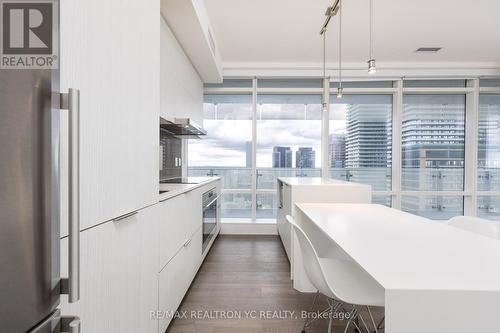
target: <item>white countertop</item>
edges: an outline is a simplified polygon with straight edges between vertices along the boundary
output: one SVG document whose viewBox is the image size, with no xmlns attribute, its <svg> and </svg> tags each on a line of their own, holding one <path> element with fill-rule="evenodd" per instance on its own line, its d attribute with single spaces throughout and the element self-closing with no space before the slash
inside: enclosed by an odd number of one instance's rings
<svg viewBox="0 0 500 333">
<path fill-rule="evenodd" d="M 298 204 L 297 208 L 307 216 L 306 222 L 311 221 L 345 252 L 386 289 L 399 290 L 456 290 L 469 291 L 487 290 L 500 291 L 500 241 L 492 239 L 424 218 L 380 205 L 368 204 Z"/>
<path fill-rule="evenodd" d="M 278 177 L 277 179 L 282 182 L 291 186 L 364 186 L 368 187 L 370 185 L 361 184 L 353 182 L 350 182 L 332 179 L 324 179 L 320 177 Z"/>
<path fill-rule="evenodd" d="M 197 182 L 198 183 L 184 184 L 160 184 L 159 191 L 165 190 L 169 191 L 159 195 L 159 201 L 163 201 L 167 199 L 171 198 L 208 184 L 216 181 L 221 179 L 218 177 L 189 177 L 190 180 Z"/>
</svg>

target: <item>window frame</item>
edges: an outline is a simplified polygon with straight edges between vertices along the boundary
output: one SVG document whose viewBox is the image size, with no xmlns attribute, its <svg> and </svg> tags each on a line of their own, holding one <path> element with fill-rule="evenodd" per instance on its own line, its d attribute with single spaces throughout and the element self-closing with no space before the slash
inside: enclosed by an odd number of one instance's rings
<svg viewBox="0 0 500 333">
<path fill-rule="evenodd" d="M 474 199 L 474 209 L 473 216 L 478 216 L 479 202 L 478 198 L 487 196 L 492 197 L 500 197 L 500 190 L 496 191 L 481 191 L 477 189 L 477 180 L 478 160 L 477 162 L 478 155 L 478 151 L 476 150 L 475 154 L 474 169 L 476 182 L 476 186 L 473 193 Z M 486 95 L 490 94 L 495 95 L 500 95 L 500 86 L 496 87 L 481 87 L 479 79 L 477 85 L 477 117 L 477 121 L 479 124 L 479 119 L 480 95 Z M 476 132 L 476 149 L 478 149 L 478 141 L 477 143 L 478 137 L 479 132 Z"/>
<path fill-rule="evenodd" d="M 345 87 L 342 92 L 347 95 L 368 94 L 372 95 L 383 94 L 392 95 L 393 106 L 392 121 L 392 166 L 391 181 L 392 187 L 390 191 L 374 191 L 372 196 L 391 196 L 392 208 L 401 209 L 401 200 L 403 195 L 432 196 L 438 195 L 445 196 L 458 196 L 463 197 L 464 207 L 464 215 L 477 216 L 478 196 L 491 195 L 500 196 L 500 191 L 489 192 L 477 191 L 477 162 L 478 140 L 479 102 L 480 94 L 500 94 L 500 87 L 480 87 L 480 77 L 456 78 L 444 78 L 411 78 L 413 80 L 427 80 L 460 79 L 466 81 L 466 87 L 405 87 L 403 81 L 410 78 L 390 79 L 385 80 L 393 82 L 392 87 L 354 88 Z M 401 191 L 401 182 L 402 163 L 401 158 L 401 143 L 403 100 L 404 94 L 465 94 L 465 138 L 466 136 L 464 175 L 464 191 Z M 336 95 L 336 88 L 330 86 L 331 80 L 325 81 L 329 88 L 324 92 L 323 88 L 277 87 L 258 87 L 258 77 L 246 77 L 252 81 L 252 87 L 216 87 L 212 85 L 204 88 L 204 94 L 252 94 L 252 111 L 253 115 L 252 124 L 252 218 L 250 222 L 263 222 L 256 219 L 257 179 L 256 154 L 257 94 L 319 94 L 324 96 L 328 101 L 331 94 Z M 328 138 L 329 128 L 328 124 L 329 116 L 329 107 L 323 117 L 322 131 L 327 133 L 321 136 L 321 149 L 322 153 L 321 174 L 328 176 L 329 172 L 328 163 L 323 162 L 328 159 L 328 154 L 324 155 L 328 148 Z M 263 77 L 260 79 L 269 79 L 269 77 Z M 291 76 L 288 80 L 294 80 Z"/>
<path fill-rule="evenodd" d="M 400 119 L 397 123 L 399 135 L 398 141 L 400 146 L 398 147 L 400 155 L 402 152 L 402 127 L 404 100 L 404 95 L 464 95 L 465 99 L 465 126 L 464 130 L 465 140 L 476 140 L 471 135 L 477 135 L 477 133 L 471 124 L 477 123 L 477 108 L 473 103 L 475 89 L 469 85 L 475 84 L 471 80 L 467 80 L 466 87 L 447 87 L 439 88 L 431 87 L 427 88 L 421 87 L 416 88 L 412 87 L 404 87 L 403 79 L 401 81 L 402 88 L 401 91 L 401 103 L 399 113 Z M 471 170 L 471 158 L 474 152 L 471 146 L 477 146 L 477 142 L 473 144 L 464 144 L 464 183 L 463 190 L 459 191 L 443 191 L 421 190 L 403 190 L 401 181 L 402 167 L 402 155 L 399 156 L 399 167 L 400 179 L 398 185 L 398 209 L 402 209 L 401 203 L 403 196 L 412 196 L 420 198 L 424 198 L 433 196 L 450 197 L 463 197 L 463 215 L 471 215 L 475 200 L 472 196 L 475 180 L 468 175 L 468 171 Z"/>
</svg>

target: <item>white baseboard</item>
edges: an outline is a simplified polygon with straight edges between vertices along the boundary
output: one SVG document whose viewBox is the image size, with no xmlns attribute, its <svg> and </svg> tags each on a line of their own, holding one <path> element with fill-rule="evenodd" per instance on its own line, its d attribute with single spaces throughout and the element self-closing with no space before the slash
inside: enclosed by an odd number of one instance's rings
<svg viewBox="0 0 500 333">
<path fill-rule="evenodd" d="M 277 235 L 277 227 L 276 223 L 221 223 L 221 229 L 220 234 L 227 235 Z"/>
</svg>

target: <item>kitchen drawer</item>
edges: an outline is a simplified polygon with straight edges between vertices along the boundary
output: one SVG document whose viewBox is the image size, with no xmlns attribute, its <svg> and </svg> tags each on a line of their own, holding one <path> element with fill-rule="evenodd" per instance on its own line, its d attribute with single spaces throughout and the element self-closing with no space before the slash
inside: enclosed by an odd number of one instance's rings
<svg viewBox="0 0 500 333">
<path fill-rule="evenodd" d="M 184 212 L 186 215 L 186 224 L 184 230 L 186 238 L 192 235 L 202 224 L 202 196 L 205 190 L 207 190 L 205 186 L 191 191 L 184 194 L 184 198 L 186 201 L 186 208 Z"/>
<path fill-rule="evenodd" d="M 187 242 L 162 270 L 159 275 L 159 311 L 167 315 L 159 321 L 159 332 L 164 333 L 171 320 L 171 316 L 168 314 L 173 314 L 178 308 L 200 266 L 202 257 L 201 249 L 202 241 L 202 228 L 200 227 Z"/>
<path fill-rule="evenodd" d="M 182 245 L 186 240 L 186 232 L 187 216 L 184 214 L 187 209 L 187 202 L 182 194 L 178 196 L 171 198 L 159 204 L 159 266 L 158 271 L 160 271 L 165 265 L 176 253 L 182 246 Z"/>
<path fill-rule="evenodd" d="M 184 244 L 202 224 L 201 213 L 201 192 L 194 190 L 166 200 L 160 203 L 159 234 L 159 250 L 160 250 L 158 271 L 160 271 L 174 256 Z"/>
</svg>

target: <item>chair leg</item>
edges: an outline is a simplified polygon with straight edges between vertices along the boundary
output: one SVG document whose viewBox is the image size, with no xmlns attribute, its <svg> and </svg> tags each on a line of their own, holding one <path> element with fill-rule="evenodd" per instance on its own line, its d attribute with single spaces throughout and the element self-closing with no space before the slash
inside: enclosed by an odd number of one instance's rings
<svg viewBox="0 0 500 333">
<path fill-rule="evenodd" d="M 328 328 L 328 333 L 331 333 L 332 331 L 333 314 L 333 313 L 333 311 L 330 312 Z"/>
<path fill-rule="evenodd" d="M 313 311 L 314 309 L 315 304 L 319 295 L 319 290 L 318 290 L 315 295 L 313 301 L 309 310 L 309 313 Z M 306 327 L 313 321 L 310 321 L 306 318 L 302 331 L 302 333 L 305 333 Z"/>
<path fill-rule="evenodd" d="M 306 330 L 308 328 L 310 324 L 311 324 L 315 321 L 321 318 L 323 318 L 324 314 L 327 313 L 331 312 L 331 306 L 329 305 L 326 309 L 320 312 L 318 316 L 309 320 L 308 321 L 305 326 Z M 334 314 L 336 311 L 336 309 L 334 309 Z"/>
<path fill-rule="evenodd" d="M 358 317 L 358 312 L 354 305 L 353 305 L 352 309 L 350 312 L 350 313 L 349 319 L 344 330 L 344 333 L 347 333 L 347 331 L 351 323 L 352 323 L 359 332 L 361 332 L 358 325 L 357 326 L 356 321 Z M 344 310 L 345 312 L 345 309 Z"/>
<path fill-rule="evenodd" d="M 376 327 L 378 328 L 376 329 L 385 329 L 385 315 Z"/>
<path fill-rule="evenodd" d="M 358 316 L 358 317 L 361 321 L 363 325 L 367 332 L 367 333 L 371 333 L 370 330 L 367 325 L 364 319 L 360 313 Z M 359 332 L 361 332 L 360 328 L 359 330 L 358 328 Z"/>
<path fill-rule="evenodd" d="M 351 322 L 351 320 L 349 320 L 346 325 L 345 330 L 344 328 L 344 333 L 347 333 L 347 331 Z"/>
<path fill-rule="evenodd" d="M 369 306 L 366 306 L 367 309 L 370 317 L 371 319 L 371 321 L 375 330 L 375 333 L 378 333 L 378 327 L 375 323 L 374 319 Z"/>
</svg>

